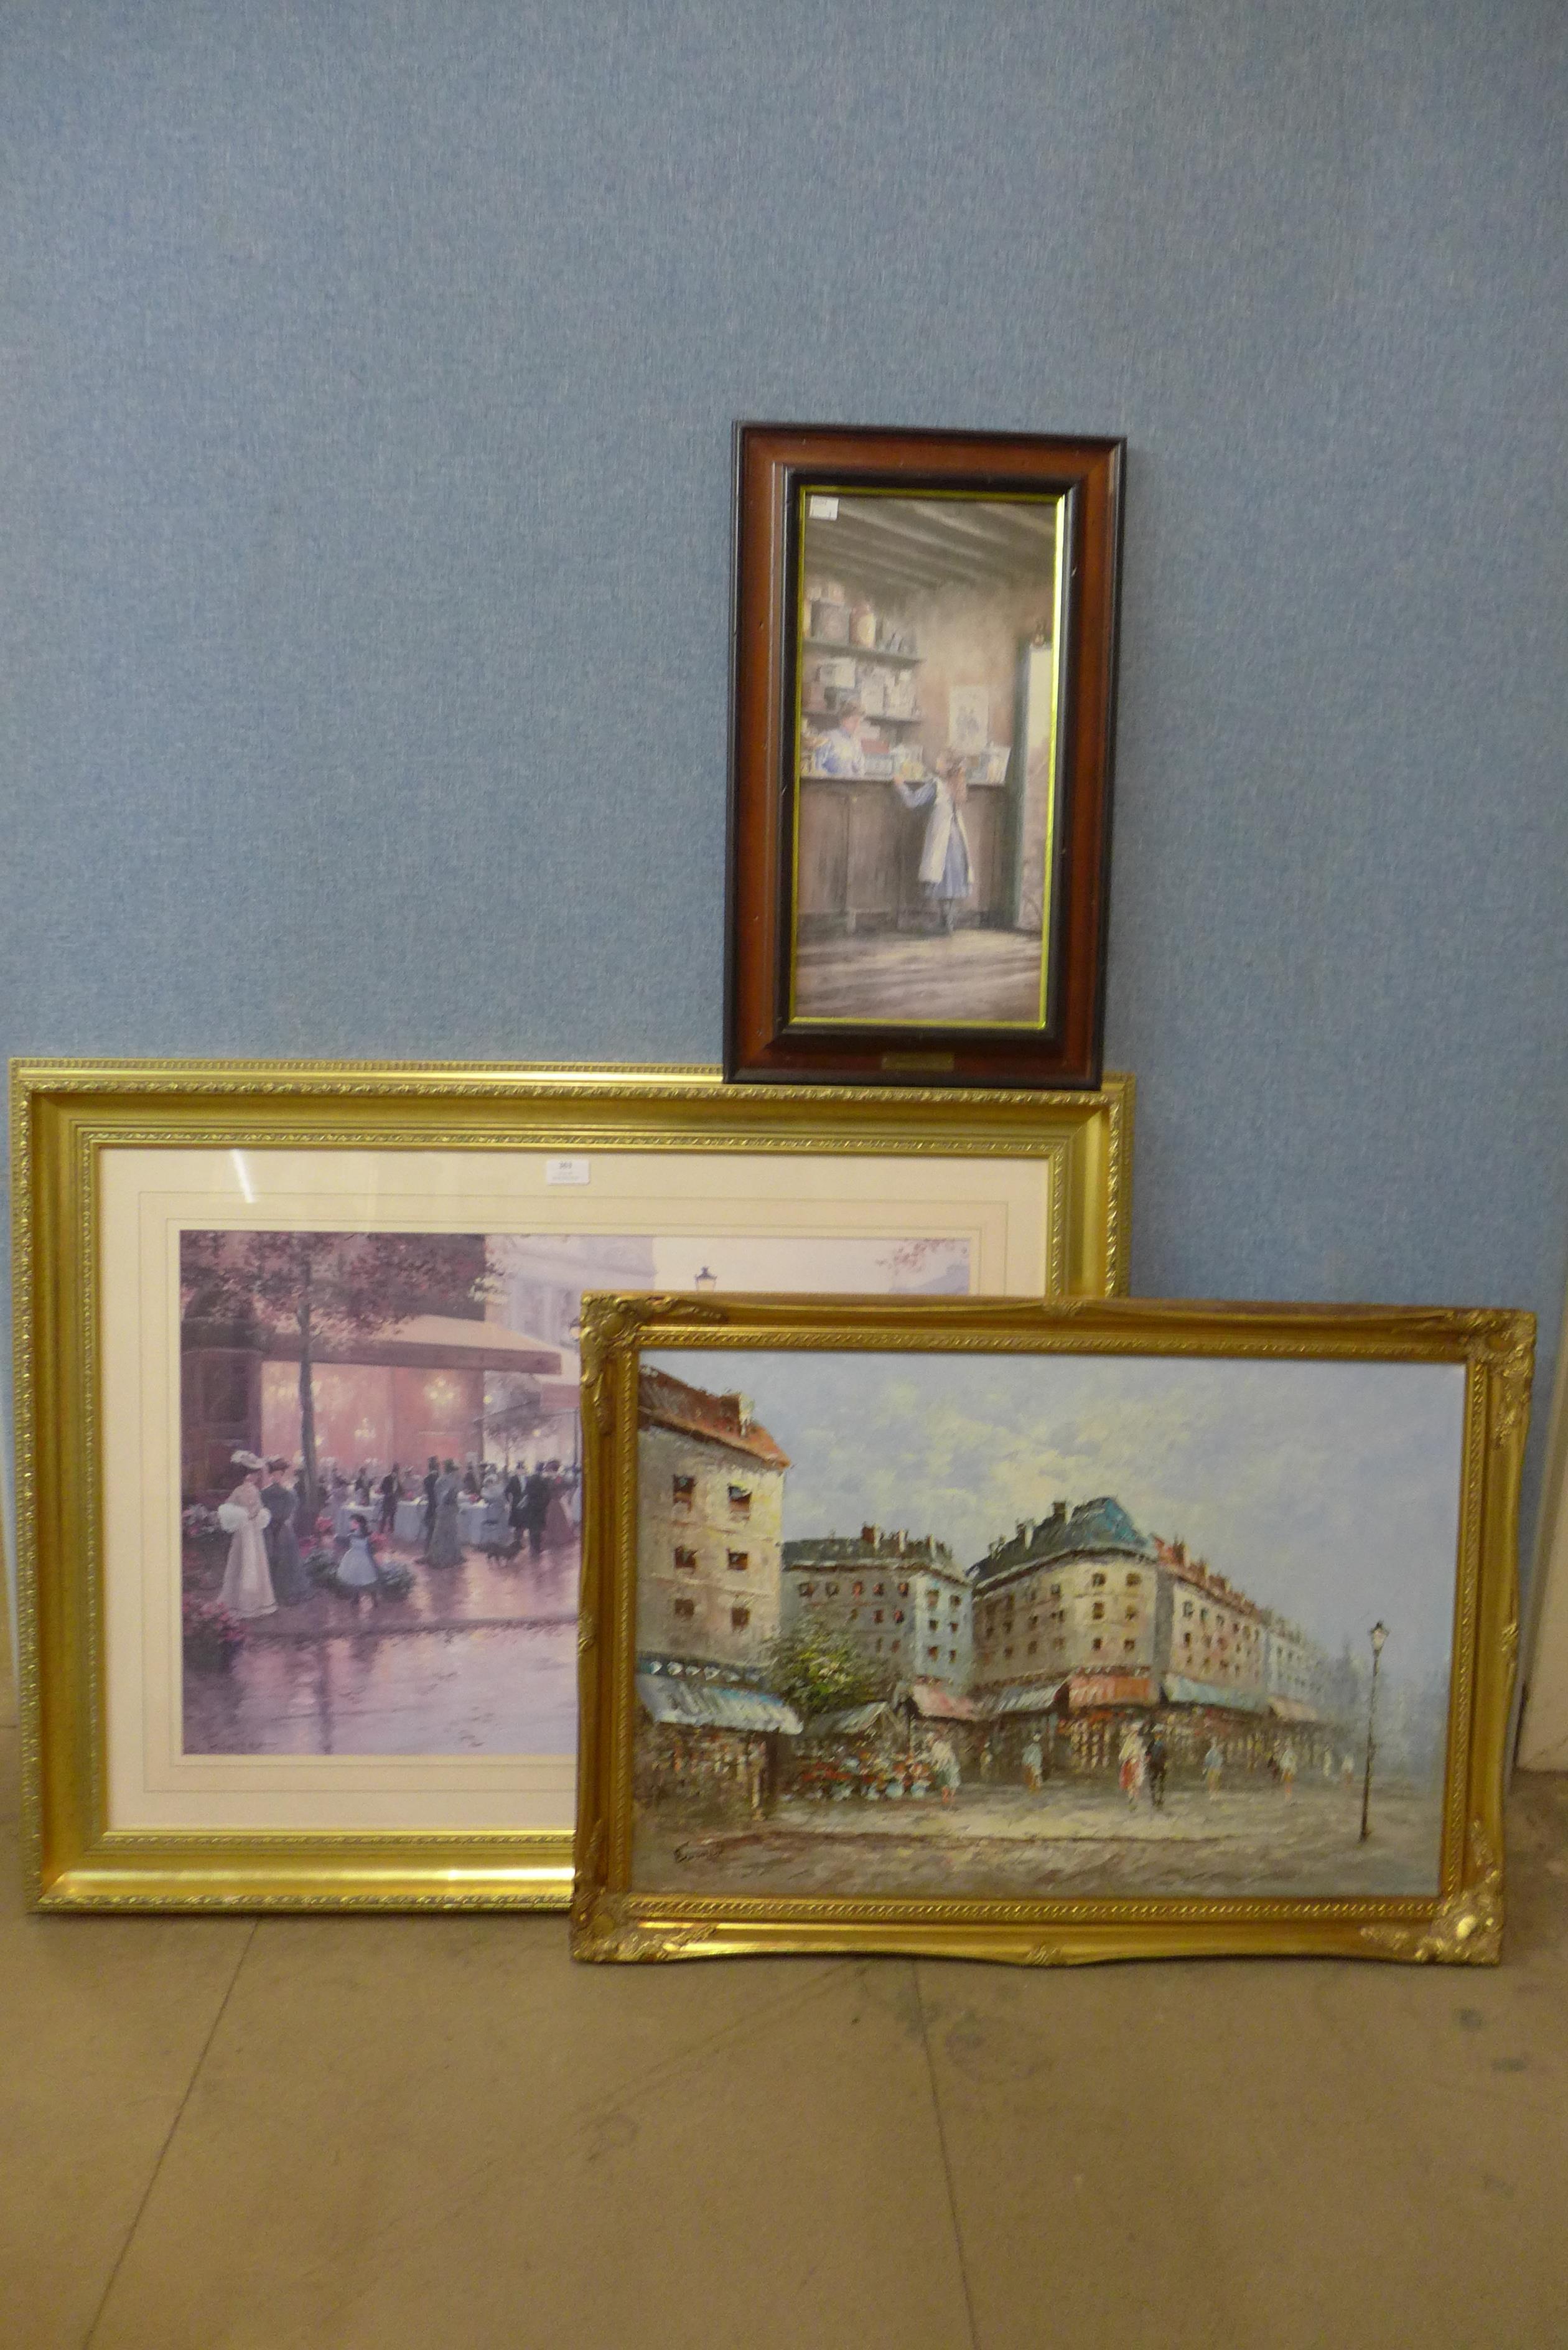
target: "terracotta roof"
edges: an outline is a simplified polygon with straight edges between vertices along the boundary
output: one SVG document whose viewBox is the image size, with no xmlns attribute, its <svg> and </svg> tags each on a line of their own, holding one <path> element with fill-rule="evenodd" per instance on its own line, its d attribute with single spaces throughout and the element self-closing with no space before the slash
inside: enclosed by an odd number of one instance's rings
<svg viewBox="0 0 1568 2350">
<path fill-rule="evenodd" d="M 749 1408 L 739 1394 L 716 1395 L 689 1385 L 658 1370 L 643 1369 L 639 1375 L 639 1424 L 660 1426 L 683 1434 L 717 1442 L 780 1471 L 789 1466 L 788 1459 L 766 1429 L 750 1417 Z"/>
</svg>

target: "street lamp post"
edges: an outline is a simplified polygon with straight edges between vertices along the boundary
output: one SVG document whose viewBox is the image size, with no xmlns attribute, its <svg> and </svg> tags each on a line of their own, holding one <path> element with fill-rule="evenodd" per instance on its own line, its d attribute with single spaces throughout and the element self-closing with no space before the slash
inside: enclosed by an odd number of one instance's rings
<svg viewBox="0 0 1568 2350">
<path fill-rule="evenodd" d="M 1373 1655 L 1372 1679 L 1370 1690 L 1363 1798 L 1359 1840 L 1366 1841 L 1369 1835 L 1369 1809 L 1375 1748 L 1375 1723 L 1378 1670 L 1381 1653 L 1388 1634 L 1386 1628 L 1380 1620 L 1373 1626 L 1369 1635 Z"/>
<path fill-rule="evenodd" d="M 704 1263 L 696 1274 L 693 1285 L 698 1291 L 711 1292 L 718 1288 L 717 1276 Z"/>
</svg>

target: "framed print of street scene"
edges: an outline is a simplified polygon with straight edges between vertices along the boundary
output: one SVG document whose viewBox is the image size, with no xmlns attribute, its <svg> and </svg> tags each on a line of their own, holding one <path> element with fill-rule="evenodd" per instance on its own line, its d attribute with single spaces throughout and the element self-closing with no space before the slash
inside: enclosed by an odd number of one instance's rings
<svg viewBox="0 0 1568 2350">
<path fill-rule="evenodd" d="M 1116 441 L 742 423 L 737 430 L 726 1067 L 736 1077 L 1094 1085 L 1099 1076 L 1123 444 Z"/>
<path fill-rule="evenodd" d="M 712 1070 L 389 1070 L 63 1065 L 16 1070 L 18 1378 L 27 1795 L 38 1896 L 49 1906 L 443 1902 L 565 1905 L 570 1882 L 582 1481 L 577 1329 L 586 1289 L 1047 1295 L 1123 1281 L 1131 1087 L 1052 1096 L 731 1088 Z"/>
<path fill-rule="evenodd" d="M 1490 1961 L 1500 1953 L 1503 1746 L 1516 1648 L 1516 1513 L 1534 1329 L 1530 1315 L 1502 1312 L 938 1299 L 593 1299 L 583 1337 L 591 1536 L 586 1571 L 576 1954 L 610 1960 L 779 1950 L 891 1950 L 1034 1962 L 1178 1954 L 1286 1952 Z"/>
</svg>

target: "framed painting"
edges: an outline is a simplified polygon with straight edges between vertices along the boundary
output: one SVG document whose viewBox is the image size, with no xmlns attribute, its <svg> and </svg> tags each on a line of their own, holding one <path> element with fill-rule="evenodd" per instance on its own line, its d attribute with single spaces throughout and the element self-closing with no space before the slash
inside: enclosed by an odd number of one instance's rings
<svg viewBox="0 0 1568 2350">
<path fill-rule="evenodd" d="M 1120 441 L 747 423 L 736 427 L 726 1069 L 739 1079 L 1090 1086 L 1099 1083 L 1124 445 Z"/>
<path fill-rule="evenodd" d="M 577 1578 L 582 1503 L 577 1329 L 585 1288 L 1048 1293 L 1122 1284 L 1131 1084 L 1114 1079 L 1096 1095 L 1018 1096 L 730 1088 L 714 1071 L 22 1064 L 14 1068 L 16 1338 L 25 1793 L 35 1896 L 47 1907 L 566 1905 L 574 1805 Z"/>
<path fill-rule="evenodd" d="M 1290 1953 L 1490 1962 L 1500 1955 L 1503 1748 L 1516 1650 L 1516 1510 L 1534 1336 L 1532 1316 L 1506 1312 L 948 1299 L 593 1299 L 583 1333 L 591 1529 L 583 1598 L 582 1757 L 574 1952 L 591 1960 L 851 1950 L 1048 1962 L 1167 1955 Z"/>
</svg>

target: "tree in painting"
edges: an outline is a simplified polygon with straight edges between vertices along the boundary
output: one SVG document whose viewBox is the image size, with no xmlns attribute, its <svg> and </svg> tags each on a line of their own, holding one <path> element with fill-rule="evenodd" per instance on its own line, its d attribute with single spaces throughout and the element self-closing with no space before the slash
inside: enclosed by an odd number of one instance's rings
<svg viewBox="0 0 1568 2350">
<path fill-rule="evenodd" d="M 463 1235 L 265 1232 L 188 1232 L 182 1236 L 182 1312 L 187 1317 L 228 1321 L 298 1333 L 301 1450 L 309 1506 L 313 1512 L 319 1501 L 313 1376 L 317 1347 L 378 1332 L 395 1321 L 460 1299 L 477 1300 L 487 1295 L 488 1275 L 473 1272 L 473 1243 Z"/>
<path fill-rule="evenodd" d="M 772 1690 L 804 1716 L 846 1709 L 888 1695 L 890 1677 L 871 1668 L 847 1637 L 820 1624 L 807 1620 L 772 1642 L 767 1659 L 767 1679 Z"/>
</svg>

